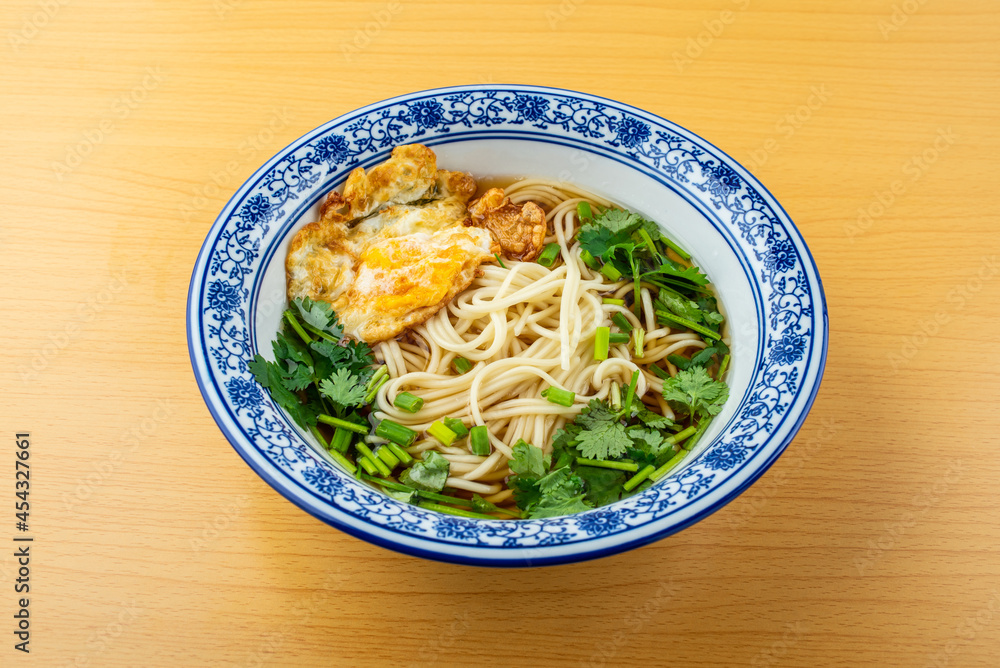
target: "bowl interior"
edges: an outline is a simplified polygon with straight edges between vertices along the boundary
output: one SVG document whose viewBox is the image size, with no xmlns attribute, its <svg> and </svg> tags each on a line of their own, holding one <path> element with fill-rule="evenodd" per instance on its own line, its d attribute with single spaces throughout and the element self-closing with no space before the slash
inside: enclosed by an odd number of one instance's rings
<svg viewBox="0 0 1000 668">
<path fill-rule="evenodd" d="M 669 181 L 589 150 L 557 144 L 504 138 L 452 140 L 446 137 L 424 142 L 436 152 L 439 168 L 472 173 L 477 179 L 500 177 L 536 177 L 566 182 L 603 196 L 628 209 L 636 211 L 659 223 L 670 237 L 688 252 L 712 281 L 728 321 L 732 359 L 727 381 L 730 387 L 730 400 L 708 429 L 693 453 L 670 474 L 676 477 L 698 457 L 725 428 L 749 388 L 752 370 L 761 351 L 761 324 L 757 305 L 760 298 L 748 276 L 748 268 L 735 250 L 739 242 L 713 211 L 708 211 L 671 186 Z M 286 303 L 284 262 L 288 243 L 302 226 L 319 219 L 319 206 L 326 193 L 342 184 L 342 179 L 316 183 L 276 233 L 262 260 L 260 275 L 250 299 L 253 309 L 251 340 L 253 351 L 273 360 L 270 343 L 275 337 Z M 336 466 L 314 437 L 286 417 L 287 425 L 323 459 Z M 360 164 L 367 169 L 388 158 L 388 149 Z"/>
</svg>

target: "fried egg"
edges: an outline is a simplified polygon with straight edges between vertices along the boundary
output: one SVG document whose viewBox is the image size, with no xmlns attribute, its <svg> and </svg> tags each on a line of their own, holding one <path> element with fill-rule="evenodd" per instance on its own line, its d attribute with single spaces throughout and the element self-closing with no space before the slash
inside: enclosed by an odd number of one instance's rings
<svg viewBox="0 0 1000 668">
<path fill-rule="evenodd" d="M 425 146 L 417 144 L 395 147 L 389 160 L 366 173 L 361 167 L 350 173 L 342 193 L 331 193 L 321 208 L 321 219 L 302 228 L 291 241 L 286 262 L 289 300 L 303 297 L 330 302 L 347 335 L 371 343 L 391 339 L 408 328 L 424 322 L 473 282 L 480 263 L 493 260 L 493 238 L 489 230 L 470 225 L 467 204 L 477 187 L 469 174 L 436 169 L 436 155 Z"/>
</svg>

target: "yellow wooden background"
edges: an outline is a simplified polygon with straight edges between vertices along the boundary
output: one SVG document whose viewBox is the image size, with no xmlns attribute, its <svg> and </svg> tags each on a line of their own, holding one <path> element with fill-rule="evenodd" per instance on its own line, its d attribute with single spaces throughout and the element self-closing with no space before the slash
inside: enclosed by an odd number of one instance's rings
<svg viewBox="0 0 1000 668">
<path fill-rule="evenodd" d="M 51 666 L 399 666 L 1000 666 L 1000 279 L 1000 157 L 1000 6 L 989 0 L 770 0 L 477 2 L 351 2 L 6 0 L 0 13 L 0 238 L 3 456 L 0 495 L 0 664 Z M 187 355 L 183 310 L 192 263 L 212 220 L 239 183 L 286 143 L 343 112 L 395 95 L 445 84 L 540 83 L 591 92 L 651 110 L 698 133 L 752 168 L 800 226 L 821 270 L 829 302 L 831 339 L 825 379 L 812 413 L 787 453 L 757 484 L 722 511 L 658 544 L 595 562 L 532 570 L 490 570 L 421 561 L 369 545 L 322 524 L 285 501 L 243 463 L 217 429 L 195 386 Z M 32 433 L 31 655 L 13 650 L 13 433 Z"/>
</svg>

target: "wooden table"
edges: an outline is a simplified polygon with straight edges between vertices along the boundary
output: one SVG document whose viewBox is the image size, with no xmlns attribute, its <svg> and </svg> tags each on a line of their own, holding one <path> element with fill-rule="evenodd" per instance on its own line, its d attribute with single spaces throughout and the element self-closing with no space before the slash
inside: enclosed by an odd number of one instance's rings
<svg viewBox="0 0 1000 668">
<path fill-rule="evenodd" d="M 45 666 L 276 665 L 303 666 L 993 666 L 1000 665 L 1000 339 L 997 182 L 1000 165 L 1000 7 L 994 2 L 724 0 L 685 2 L 266 2 L 259 0 L 118 3 L 80 0 L 12 0 L 3 11 L 0 123 L 3 390 L 4 468 L 0 571 L 0 664 Z M 719 513 L 658 544 L 595 562 L 532 570 L 498 571 L 433 563 L 392 553 L 342 534 L 293 507 L 256 476 L 232 450 L 210 417 L 191 375 L 184 329 L 184 305 L 192 263 L 213 218 L 236 187 L 280 147 L 332 117 L 390 95 L 470 81 L 538 83 L 593 92 L 661 114 L 710 140 L 752 169 L 788 210 L 810 245 L 825 280 L 832 332 L 825 380 L 809 419 L 788 451 L 756 485 Z M 30 655 L 15 651 L 14 434 L 31 433 Z"/>
</svg>

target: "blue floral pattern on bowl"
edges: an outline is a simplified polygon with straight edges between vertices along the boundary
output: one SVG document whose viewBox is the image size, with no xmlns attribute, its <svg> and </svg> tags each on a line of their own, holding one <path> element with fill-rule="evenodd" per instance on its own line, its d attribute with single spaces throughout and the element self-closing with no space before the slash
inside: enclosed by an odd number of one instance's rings
<svg viewBox="0 0 1000 668">
<path fill-rule="evenodd" d="M 617 551 L 669 534 L 716 509 L 761 474 L 788 442 L 746 474 L 739 471 L 769 440 L 772 431 L 806 389 L 805 408 L 794 418 L 801 422 L 819 384 L 826 349 L 825 309 L 817 273 L 793 224 L 745 171 L 708 143 L 668 122 L 623 105 L 587 95 L 537 87 L 458 87 L 403 96 L 337 119 L 289 146 L 237 192 L 208 236 L 194 274 L 189 299 L 189 340 L 195 373 L 209 408 L 234 446 L 265 479 L 309 512 L 347 531 L 389 547 L 439 559 L 498 565 L 523 565 L 578 560 Z M 644 492 L 611 506 L 572 516 L 532 521 L 482 521 L 446 516 L 396 501 L 357 481 L 316 454 L 254 382 L 246 363 L 253 355 L 249 326 L 253 283 L 264 249 L 280 241 L 270 234 L 273 225 L 284 222 L 302 197 L 319 198 L 315 185 L 343 179 L 353 166 L 386 154 L 394 145 L 488 128 L 540 139 L 556 136 L 601 147 L 636 165 L 652 170 L 707 207 L 717 211 L 740 239 L 763 300 L 766 350 L 736 416 L 698 458 Z M 669 522 L 676 510 L 693 505 L 735 480 L 740 489 L 691 516 Z M 808 389 L 799 386 L 809 364 L 814 368 Z M 546 546 L 565 546 L 561 552 L 545 552 Z"/>
</svg>

